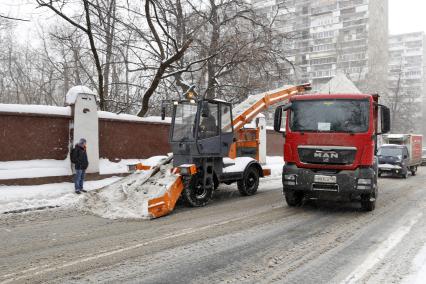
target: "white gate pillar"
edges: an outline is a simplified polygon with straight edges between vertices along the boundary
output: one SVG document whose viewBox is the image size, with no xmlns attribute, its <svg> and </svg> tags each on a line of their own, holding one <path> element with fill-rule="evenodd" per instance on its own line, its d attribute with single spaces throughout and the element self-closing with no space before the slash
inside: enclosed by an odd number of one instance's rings
<svg viewBox="0 0 426 284">
<path fill-rule="evenodd" d="M 262 164 L 266 164 L 267 147 L 266 142 L 267 142 L 266 127 L 266 120 L 264 115 L 263 114 L 259 114 L 256 119 L 256 126 L 259 130 L 259 162 Z"/>
<path fill-rule="evenodd" d="M 75 86 L 69 90 L 66 96 L 66 103 L 69 105 L 74 105 L 73 110 L 73 146 L 78 143 L 81 138 L 87 139 L 87 152 L 89 164 L 87 171 L 87 173 L 99 173 L 99 141 L 98 118 L 96 99 L 95 93 L 85 86 Z"/>
</svg>

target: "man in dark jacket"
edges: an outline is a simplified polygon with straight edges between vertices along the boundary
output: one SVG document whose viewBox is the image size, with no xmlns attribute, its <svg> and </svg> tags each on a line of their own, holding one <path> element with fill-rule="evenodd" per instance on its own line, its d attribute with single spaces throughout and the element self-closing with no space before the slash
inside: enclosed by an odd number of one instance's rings
<svg viewBox="0 0 426 284">
<path fill-rule="evenodd" d="M 72 161 L 75 165 L 75 181 L 74 179 L 75 187 L 75 191 L 78 195 L 82 192 L 86 192 L 87 191 L 83 189 L 83 185 L 85 176 L 85 172 L 88 167 L 88 159 L 86 149 L 86 139 L 82 138 L 79 141 L 79 143 L 75 145 L 75 147 L 72 152 Z"/>
</svg>

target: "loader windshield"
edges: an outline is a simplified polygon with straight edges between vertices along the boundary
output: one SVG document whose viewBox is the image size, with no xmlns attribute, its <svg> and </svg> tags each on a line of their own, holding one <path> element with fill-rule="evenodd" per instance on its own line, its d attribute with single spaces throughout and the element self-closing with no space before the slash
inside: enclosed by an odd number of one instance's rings
<svg viewBox="0 0 426 284">
<path fill-rule="evenodd" d="M 341 132 L 360 133 L 368 131 L 369 123 L 369 100 L 334 99 L 332 100 L 307 100 L 293 101 L 292 106 L 290 126 L 292 131 L 321 132 Z"/>
<path fill-rule="evenodd" d="M 179 103 L 175 108 L 175 115 L 173 127 L 173 131 L 172 140 L 175 141 L 189 141 L 194 140 L 194 133 L 195 125 L 197 110 L 197 105 L 192 103 Z"/>
</svg>

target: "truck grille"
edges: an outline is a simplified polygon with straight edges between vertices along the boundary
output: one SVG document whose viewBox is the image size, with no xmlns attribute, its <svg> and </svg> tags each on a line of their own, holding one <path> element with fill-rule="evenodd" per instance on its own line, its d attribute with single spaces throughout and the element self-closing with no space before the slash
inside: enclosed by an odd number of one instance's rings
<svg viewBox="0 0 426 284">
<path fill-rule="evenodd" d="M 304 163 L 315 164 L 323 164 L 344 165 L 348 165 L 353 164 L 355 158 L 356 152 L 356 147 L 322 146 L 298 146 L 298 152 L 300 161 Z"/>
</svg>

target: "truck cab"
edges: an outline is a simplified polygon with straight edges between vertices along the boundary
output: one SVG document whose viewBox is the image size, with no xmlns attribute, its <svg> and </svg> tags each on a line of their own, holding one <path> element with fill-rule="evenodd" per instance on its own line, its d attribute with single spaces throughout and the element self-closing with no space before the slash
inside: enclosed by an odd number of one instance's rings
<svg viewBox="0 0 426 284">
<path fill-rule="evenodd" d="M 285 198 L 289 206 L 300 206 L 304 199 L 347 200 L 360 200 L 363 208 L 370 211 L 374 209 L 377 196 L 377 179 L 378 171 L 376 154 L 377 135 L 388 132 L 390 127 L 390 116 L 388 108 L 378 104 L 379 95 L 357 94 L 311 94 L 293 96 L 289 103 L 276 109 L 274 121 L 274 130 L 285 134 L 284 155 L 285 165 L 283 169 L 282 179 Z"/>
</svg>

